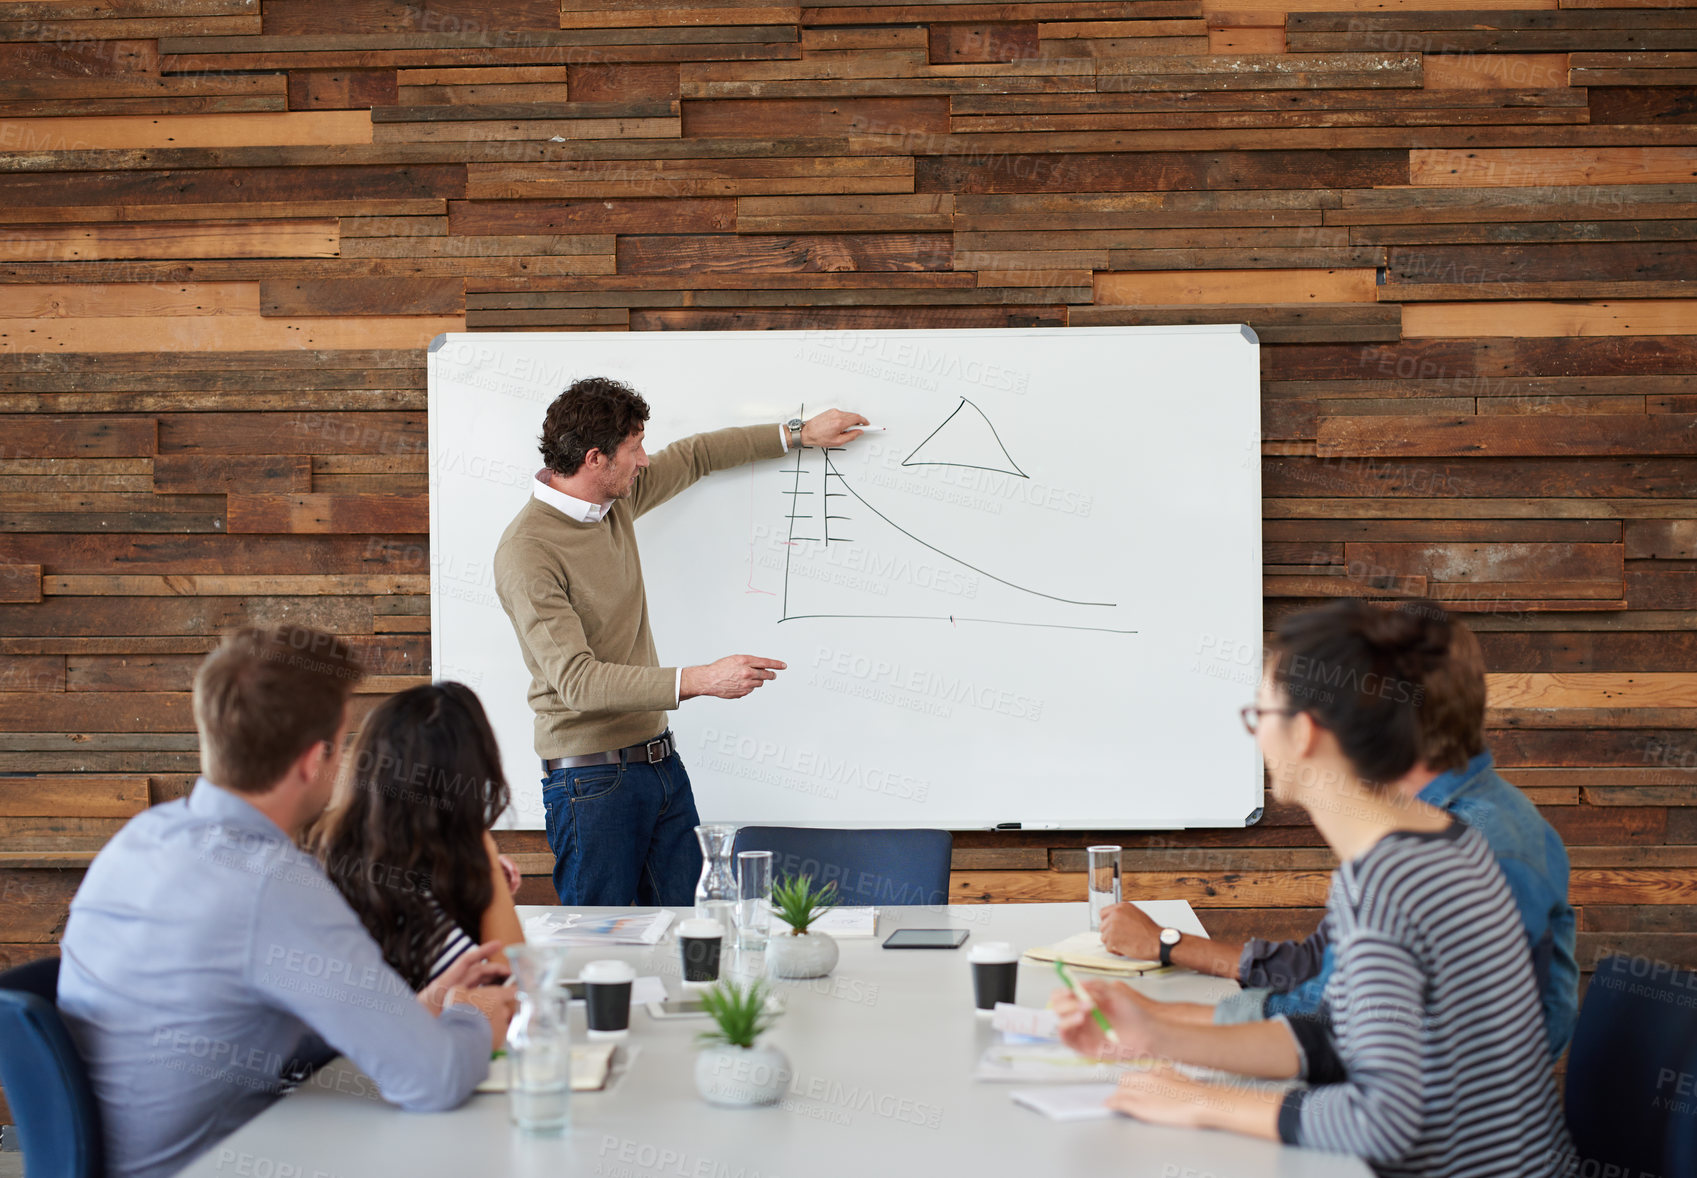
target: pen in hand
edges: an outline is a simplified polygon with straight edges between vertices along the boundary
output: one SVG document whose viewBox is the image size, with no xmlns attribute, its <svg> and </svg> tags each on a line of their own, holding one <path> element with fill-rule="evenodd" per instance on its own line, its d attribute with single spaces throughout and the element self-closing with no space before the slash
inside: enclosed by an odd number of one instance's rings
<svg viewBox="0 0 1697 1178">
<path fill-rule="evenodd" d="M 1087 993 L 1074 982 L 1068 973 L 1062 960 L 1058 957 L 1053 961 L 1060 979 L 1080 1004 L 1090 1012 L 1107 1040 L 1117 1045 L 1121 1042 L 1115 1031 L 1104 1014 Z"/>
</svg>

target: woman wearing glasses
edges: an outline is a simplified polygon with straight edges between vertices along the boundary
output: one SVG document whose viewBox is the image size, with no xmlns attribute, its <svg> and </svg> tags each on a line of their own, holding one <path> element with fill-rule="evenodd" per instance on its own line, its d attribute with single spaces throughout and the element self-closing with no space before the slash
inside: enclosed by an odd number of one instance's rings
<svg viewBox="0 0 1697 1178">
<path fill-rule="evenodd" d="M 1066 991 L 1056 995 L 1064 1039 L 1078 1051 L 1103 1058 L 1154 1058 L 1211 1067 L 1251 1077 L 1308 1082 L 1288 1090 L 1197 1081 L 1162 1066 L 1126 1076 L 1110 1104 L 1149 1122 L 1223 1129 L 1361 1157 L 1380 1174 L 1448 1178 L 1470 1175 L 1553 1175 L 1561 1172 L 1570 1152 L 1551 1073 L 1538 989 L 1517 909 L 1484 838 L 1442 810 L 1405 797 L 1396 784 L 1420 761 L 1422 708 L 1451 642 L 1451 623 L 1441 607 L 1426 601 L 1383 610 L 1352 599 L 1293 616 L 1279 626 L 1256 704 L 1243 714 L 1265 757 L 1274 798 L 1302 806 L 1339 859 L 1327 903 L 1336 962 L 1319 1012 L 1239 1025 L 1199 1025 L 1161 1017 L 1159 1005 L 1121 984 L 1086 984 L 1121 1041 L 1112 1045 Z"/>
</svg>

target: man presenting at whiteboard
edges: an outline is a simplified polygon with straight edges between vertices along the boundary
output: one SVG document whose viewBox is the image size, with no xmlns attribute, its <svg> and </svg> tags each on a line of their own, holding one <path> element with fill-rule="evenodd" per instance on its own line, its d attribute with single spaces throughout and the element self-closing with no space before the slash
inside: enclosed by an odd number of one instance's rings
<svg viewBox="0 0 1697 1178">
<path fill-rule="evenodd" d="M 649 458 L 642 447 L 649 406 L 632 388 L 614 379 L 588 378 L 574 382 L 547 409 L 539 446 L 545 465 L 531 484 L 532 495 L 498 541 L 494 564 L 496 591 L 515 630 L 532 682 L 527 698 L 535 714 L 535 746 L 542 763 L 547 838 L 555 857 L 554 884 L 562 905 L 689 905 L 701 869 L 700 851 L 693 829 L 699 821 L 689 781 L 667 726 L 667 712 L 694 696 L 741 698 L 775 676 L 786 664 L 760 656 L 730 655 L 709 664 L 682 668 L 659 666 L 648 615 L 633 522 L 713 471 L 782 456 L 793 446 L 837 447 L 859 436 L 865 417 L 833 409 L 803 421 L 719 430 L 682 439 Z"/>
</svg>

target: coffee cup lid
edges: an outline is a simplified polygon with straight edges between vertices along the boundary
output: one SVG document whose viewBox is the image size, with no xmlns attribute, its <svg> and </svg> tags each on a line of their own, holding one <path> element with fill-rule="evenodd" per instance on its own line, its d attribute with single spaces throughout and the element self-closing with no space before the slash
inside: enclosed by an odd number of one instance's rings
<svg viewBox="0 0 1697 1178">
<path fill-rule="evenodd" d="M 620 983 L 633 982 L 636 976 L 634 968 L 627 962 L 619 960 L 598 960 L 586 964 L 580 972 L 580 979 L 586 983 Z"/>
<path fill-rule="evenodd" d="M 1019 955 L 1008 942 L 980 942 L 972 947 L 968 956 L 971 963 L 991 964 L 1017 962 Z"/>
<path fill-rule="evenodd" d="M 724 927 L 719 921 L 706 918 L 691 918 L 680 922 L 678 926 L 678 935 L 682 937 L 701 938 L 720 937 L 724 936 Z"/>
</svg>

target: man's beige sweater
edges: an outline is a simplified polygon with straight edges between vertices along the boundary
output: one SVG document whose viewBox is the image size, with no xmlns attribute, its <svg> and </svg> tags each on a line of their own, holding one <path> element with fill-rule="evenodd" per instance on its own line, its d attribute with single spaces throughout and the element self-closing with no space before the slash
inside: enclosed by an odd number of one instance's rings
<svg viewBox="0 0 1697 1178">
<path fill-rule="evenodd" d="M 660 667 L 650 626 L 634 521 L 711 472 L 783 454 L 782 433 L 775 423 L 710 432 L 679 440 L 654 455 L 627 498 L 616 502 L 606 517 L 596 523 L 581 523 L 532 496 L 500 537 L 494 560 L 495 589 L 515 629 L 532 682 L 527 698 L 535 714 L 535 748 L 542 759 L 609 751 L 653 738 L 666 729 L 666 712 L 678 705 L 676 668 Z"/>
</svg>

